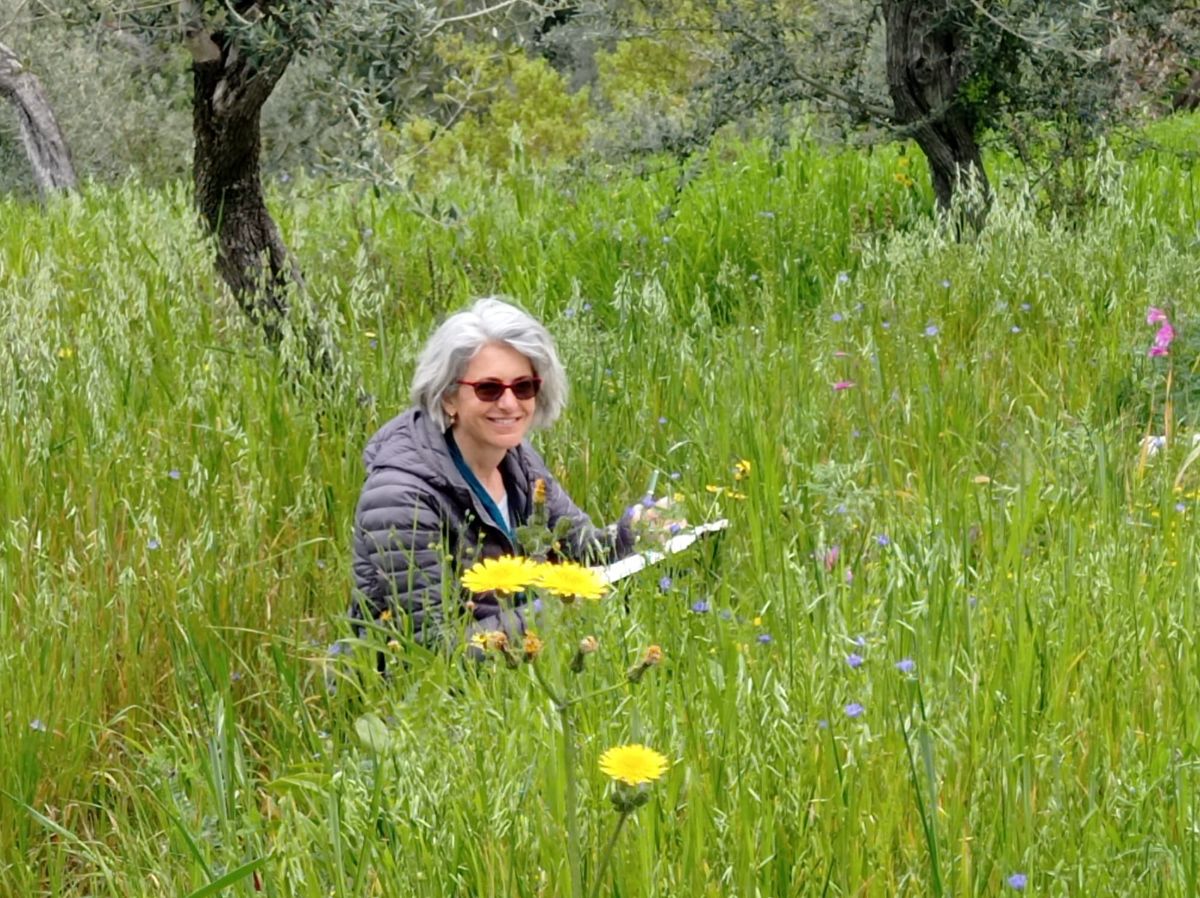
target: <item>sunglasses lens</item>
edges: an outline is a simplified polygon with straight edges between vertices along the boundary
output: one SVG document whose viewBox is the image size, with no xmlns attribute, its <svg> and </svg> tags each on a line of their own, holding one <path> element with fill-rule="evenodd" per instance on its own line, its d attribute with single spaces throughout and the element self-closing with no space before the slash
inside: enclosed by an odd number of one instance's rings
<svg viewBox="0 0 1200 898">
<path fill-rule="evenodd" d="M 540 380 L 533 378 L 522 378 L 513 382 L 511 386 L 515 397 L 520 400 L 526 400 L 534 398 L 539 391 L 540 385 Z"/>
<path fill-rule="evenodd" d="M 501 381 L 483 381 L 475 384 L 474 389 L 476 395 L 479 400 L 486 402 L 493 402 L 497 400 L 502 396 L 506 386 Z"/>
</svg>

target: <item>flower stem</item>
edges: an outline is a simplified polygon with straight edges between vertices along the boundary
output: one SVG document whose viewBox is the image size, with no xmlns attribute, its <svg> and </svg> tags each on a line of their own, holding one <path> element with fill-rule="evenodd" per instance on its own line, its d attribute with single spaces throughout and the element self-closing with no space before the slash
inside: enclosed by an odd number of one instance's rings
<svg viewBox="0 0 1200 898">
<path fill-rule="evenodd" d="M 565 810 L 567 830 L 567 850 L 571 881 L 571 898 L 583 898 L 583 881 L 582 876 L 578 811 L 577 776 L 577 765 L 574 722 L 570 707 L 560 704 L 559 709 L 562 724 L 563 744 L 563 762 L 565 777 Z"/>
<path fill-rule="evenodd" d="M 595 876 L 589 898 L 598 898 L 605 871 L 610 860 L 620 832 L 625 821 L 631 812 L 627 810 L 622 810 L 609 839 L 603 851 Z"/>
</svg>

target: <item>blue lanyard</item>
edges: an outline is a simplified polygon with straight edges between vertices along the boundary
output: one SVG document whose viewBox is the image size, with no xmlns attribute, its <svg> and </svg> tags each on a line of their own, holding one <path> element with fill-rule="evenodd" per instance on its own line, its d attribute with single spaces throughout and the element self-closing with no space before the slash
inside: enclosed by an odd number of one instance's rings
<svg viewBox="0 0 1200 898">
<path fill-rule="evenodd" d="M 451 431 L 447 430 L 445 436 L 449 452 L 458 470 L 464 478 L 472 492 L 482 505 L 484 509 L 493 519 L 497 526 L 508 539 L 515 550 L 517 543 L 515 532 L 510 528 L 495 502 L 465 461 L 455 441 Z"/>
</svg>

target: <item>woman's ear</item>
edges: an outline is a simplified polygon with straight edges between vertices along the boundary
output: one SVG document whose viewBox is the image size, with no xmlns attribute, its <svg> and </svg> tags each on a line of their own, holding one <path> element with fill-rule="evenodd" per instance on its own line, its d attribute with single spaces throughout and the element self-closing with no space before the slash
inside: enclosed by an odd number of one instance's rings
<svg viewBox="0 0 1200 898">
<path fill-rule="evenodd" d="M 457 398 L 456 394 L 449 394 L 442 397 L 442 409 L 447 419 L 454 423 L 457 416 Z"/>
</svg>

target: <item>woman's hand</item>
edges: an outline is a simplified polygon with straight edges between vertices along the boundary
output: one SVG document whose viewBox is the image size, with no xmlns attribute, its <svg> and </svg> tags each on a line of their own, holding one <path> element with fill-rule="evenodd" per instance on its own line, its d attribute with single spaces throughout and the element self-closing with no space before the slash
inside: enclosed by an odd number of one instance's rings
<svg viewBox="0 0 1200 898">
<path fill-rule="evenodd" d="M 673 536 L 688 526 L 686 519 L 676 511 L 670 497 L 665 496 L 656 501 L 644 500 L 632 506 L 628 514 L 628 520 L 638 537 L 638 542 L 649 548 L 660 548 Z"/>
</svg>

